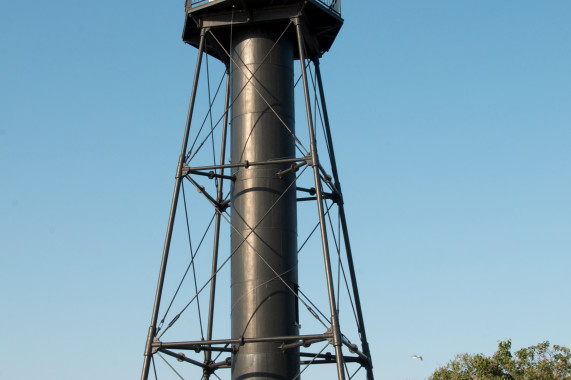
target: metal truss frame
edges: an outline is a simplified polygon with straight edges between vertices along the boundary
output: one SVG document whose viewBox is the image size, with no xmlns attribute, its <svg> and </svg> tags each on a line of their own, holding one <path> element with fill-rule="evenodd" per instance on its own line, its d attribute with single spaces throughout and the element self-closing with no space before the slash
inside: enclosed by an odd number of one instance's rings
<svg viewBox="0 0 571 380">
<path fill-rule="evenodd" d="M 198 54 L 181 151 L 177 165 L 174 189 L 167 228 L 151 320 L 144 353 L 144 361 L 141 379 L 147 380 L 154 365 L 153 356 L 163 354 L 202 368 L 204 379 L 209 379 L 216 370 L 231 367 L 231 358 L 216 362 L 213 353 L 235 353 L 244 345 L 254 342 L 274 342 L 283 350 L 301 347 L 309 347 L 314 344 L 326 342 L 320 352 L 300 352 L 300 365 L 304 366 L 297 377 L 310 365 L 336 363 L 338 380 L 354 377 L 346 369 L 346 363 L 359 363 L 366 371 L 366 380 L 373 380 L 372 362 L 363 317 L 342 195 L 320 69 L 318 54 L 307 55 L 314 43 L 307 32 L 302 15 L 290 18 L 289 26 L 294 25 L 299 57 L 307 117 L 310 148 L 303 157 L 259 162 L 245 162 L 225 164 L 228 126 L 228 111 L 230 107 L 230 81 L 228 64 L 232 65 L 230 56 L 227 51 L 228 61 L 226 69 L 225 111 L 221 120 L 222 130 L 220 154 L 220 164 L 201 166 L 189 166 L 188 145 L 202 62 L 207 38 L 216 41 L 216 37 L 208 27 L 201 28 Z M 330 317 L 323 316 L 327 323 L 320 320 L 326 329 L 325 333 L 305 335 L 213 340 L 212 336 L 215 307 L 217 275 L 220 269 L 219 263 L 220 229 L 223 218 L 228 220 L 226 210 L 232 206 L 224 196 L 224 184 L 235 179 L 226 173 L 228 169 L 273 164 L 278 162 L 290 164 L 289 168 L 276 174 L 279 176 L 311 167 L 313 171 L 314 188 L 296 188 L 310 196 L 298 198 L 298 201 L 313 201 L 317 203 L 319 223 L 330 310 Z M 215 210 L 211 277 L 200 291 L 210 285 L 206 339 L 192 341 L 162 342 L 161 335 L 178 319 L 180 312 L 160 335 L 159 313 L 176 214 L 184 179 L 188 181 L 205 197 Z M 358 331 L 361 345 L 350 343 L 343 335 L 339 324 L 339 311 L 336 301 L 326 220 L 329 210 L 325 204 L 325 199 L 337 204 L 352 293 L 348 295 L 354 303 Z M 331 173 L 326 172 L 320 162 L 317 146 L 310 95 L 310 88 L 306 64 L 309 60 L 313 63 L 319 98 L 320 112 L 324 129 Z M 210 194 L 195 180 L 194 175 L 217 180 L 216 194 Z M 195 360 L 173 350 L 204 352 L 204 361 Z M 333 345 L 336 354 L 322 353 L 327 345 Z M 343 352 L 345 346 L 349 354 Z M 325 192 L 326 186 L 331 192 Z"/>
</svg>

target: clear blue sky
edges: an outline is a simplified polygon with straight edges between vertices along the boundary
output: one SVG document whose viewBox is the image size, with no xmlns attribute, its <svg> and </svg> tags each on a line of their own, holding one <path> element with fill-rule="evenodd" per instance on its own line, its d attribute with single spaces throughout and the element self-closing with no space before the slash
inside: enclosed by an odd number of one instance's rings
<svg viewBox="0 0 571 380">
<path fill-rule="evenodd" d="M 344 28 L 322 65 L 360 285 L 377 379 L 423 379 L 459 352 L 493 353 L 499 339 L 511 338 L 515 349 L 544 341 L 571 346 L 571 277 L 571 2 L 564 0 L 433 0 L 348 1 L 343 1 Z M 0 350 L 0 379 L 129 379 L 139 377 L 154 293 L 172 188 L 196 56 L 196 49 L 182 44 L 183 1 L 4 1 L 0 3 L 0 322 L 3 328 Z M 423 362 L 410 359 L 414 353 L 424 356 Z"/>
</svg>

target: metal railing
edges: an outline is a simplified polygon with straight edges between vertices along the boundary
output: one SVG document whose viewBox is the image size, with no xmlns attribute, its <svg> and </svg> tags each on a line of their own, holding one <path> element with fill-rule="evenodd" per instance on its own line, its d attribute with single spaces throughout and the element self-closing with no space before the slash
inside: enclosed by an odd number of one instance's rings
<svg viewBox="0 0 571 380">
<path fill-rule="evenodd" d="M 190 2 L 190 6 L 193 7 L 201 5 L 210 1 L 213 1 L 211 0 L 186 0 L 186 6 L 188 6 Z"/>
<path fill-rule="evenodd" d="M 334 11 L 338 14 L 340 15 L 341 13 L 341 0 L 318 0 L 318 1 L 327 6 L 330 10 Z"/>
<path fill-rule="evenodd" d="M 339 15 L 341 15 L 341 0 L 317 0 L 328 8 L 333 11 Z M 193 7 L 201 5 L 215 0 L 186 0 L 187 7 L 190 2 L 190 6 Z"/>
</svg>

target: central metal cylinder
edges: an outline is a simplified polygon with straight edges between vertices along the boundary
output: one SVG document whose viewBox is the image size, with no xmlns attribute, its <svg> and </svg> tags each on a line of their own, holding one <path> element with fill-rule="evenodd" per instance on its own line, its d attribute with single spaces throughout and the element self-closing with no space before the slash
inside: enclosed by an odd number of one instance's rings
<svg viewBox="0 0 571 380">
<path fill-rule="evenodd" d="M 232 211 L 231 260 L 231 313 L 232 339 L 288 336 L 299 335 L 297 301 L 297 222 L 295 174 L 290 172 L 281 178 L 276 173 L 289 168 L 290 164 L 272 164 L 234 169 L 235 180 L 231 194 Z M 294 124 L 294 85 L 293 78 L 294 42 L 286 37 L 279 40 L 279 33 L 269 26 L 260 26 L 234 31 L 231 70 L 232 92 L 231 121 L 231 163 L 258 162 L 281 158 L 295 157 Z M 299 349 L 291 349 L 283 351 L 276 342 L 244 343 L 232 357 L 232 380 L 274 379 L 291 380 L 299 373 Z"/>
</svg>

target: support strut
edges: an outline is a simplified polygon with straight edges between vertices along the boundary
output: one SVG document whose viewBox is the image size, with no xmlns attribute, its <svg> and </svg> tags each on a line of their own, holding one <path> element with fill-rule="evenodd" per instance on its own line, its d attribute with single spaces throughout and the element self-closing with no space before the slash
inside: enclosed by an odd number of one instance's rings
<svg viewBox="0 0 571 380">
<path fill-rule="evenodd" d="M 326 228 L 321 181 L 319 174 L 319 162 L 313 125 L 308 83 L 306 71 L 305 60 L 304 42 L 301 27 L 300 18 L 295 18 L 294 23 L 296 28 L 303 83 L 310 140 L 311 155 L 313 160 L 313 167 L 318 209 L 323 250 L 331 315 L 331 327 L 333 331 L 333 344 L 335 349 L 338 377 L 339 380 L 344 380 L 345 376 L 340 329 L 334 291 L 333 278 L 332 274 L 328 240 Z"/>
<path fill-rule="evenodd" d="M 156 329 L 165 276 L 171 241 L 174 223 L 181 185 L 183 179 L 182 170 L 186 154 L 191 123 L 196 97 L 199 76 L 204 46 L 206 31 L 202 30 L 196 66 L 189 106 L 182 147 L 177 168 L 176 178 L 169 218 L 160 269 L 151 322 L 149 329 L 144 356 L 144 361 L 141 379 L 147 380 L 150 368 L 152 353 L 152 344 L 156 334 Z"/>
<path fill-rule="evenodd" d="M 332 172 L 335 186 L 339 193 L 340 201 L 338 202 L 340 218 L 350 275 L 351 282 L 359 326 L 358 327 L 362 344 L 363 352 L 367 357 L 367 380 L 374 380 L 372 360 L 370 355 L 370 351 L 366 335 L 363 315 L 354 266 L 345 213 L 343 200 L 334 151 L 331 134 L 331 130 L 328 115 L 325 99 L 321 74 L 320 70 L 319 61 L 315 59 L 314 63 L 321 102 L 326 132 L 326 137 L 329 150 Z"/>
</svg>

